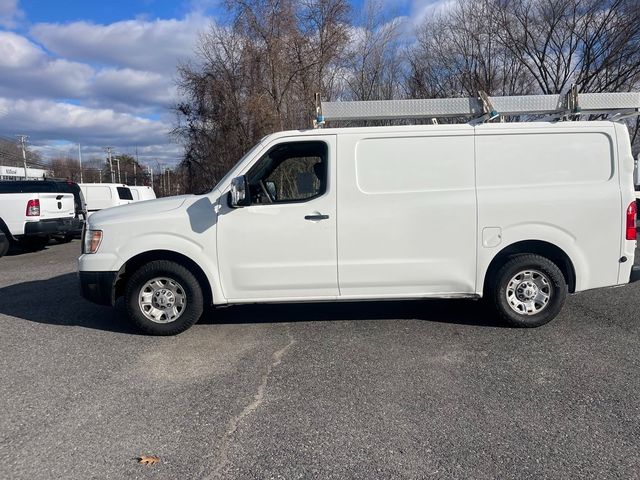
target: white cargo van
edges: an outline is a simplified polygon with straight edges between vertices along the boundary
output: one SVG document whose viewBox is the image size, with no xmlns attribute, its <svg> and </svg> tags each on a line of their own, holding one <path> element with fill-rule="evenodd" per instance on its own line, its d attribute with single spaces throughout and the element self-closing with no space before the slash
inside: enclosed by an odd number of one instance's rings
<svg viewBox="0 0 640 480">
<path fill-rule="evenodd" d="M 149 186 L 127 186 L 131 192 L 132 196 L 134 202 L 149 200 L 156 199 L 156 195 L 153 189 Z"/>
<path fill-rule="evenodd" d="M 132 193 L 128 186 L 123 184 L 103 183 L 79 183 L 80 187 L 86 202 L 88 217 L 96 212 L 104 209 L 128 204 L 133 201 Z"/>
<path fill-rule="evenodd" d="M 636 242 L 632 155 L 626 125 L 612 121 L 533 122 L 320 129 L 274 133 L 263 139 L 208 194 L 172 197 L 97 213 L 90 219 L 79 264 L 81 287 L 86 299 L 109 305 L 123 295 L 130 320 L 147 333 L 166 335 L 181 332 L 197 321 L 206 305 L 276 302 L 437 298 L 489 298 L 501 317 L 514 326 L 534 327 L 548 322 L 559 313 L 568 293 L 630 283 Z"/>
</svg>

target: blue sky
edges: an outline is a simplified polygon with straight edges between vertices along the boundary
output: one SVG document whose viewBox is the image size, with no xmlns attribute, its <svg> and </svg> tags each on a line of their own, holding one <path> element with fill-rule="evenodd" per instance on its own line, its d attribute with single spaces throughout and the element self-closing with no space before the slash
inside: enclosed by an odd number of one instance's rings
<svg viewBox="0 0 640 480">
<path fill-rule="evenodd" d="M 0 0 L 0 136 L 13 138 L 17 133 L 30 135 L 32 147 L 49 157 L 58 153 L 67 154 L 76 143 L 81 143 L 87 155 L 102 155 L 102 146 L 113 145 L 120 153 L 131 153 L 137 146 L 142 162 L 172 164 L 179 162 L 182 150 L 168 135 L 174 120 L 170 107 L 177 99 L 175 80 L 177 63 L 191 59 L 198 35 L 212 23 L 222 21 L 219 0 Z M 383 12 L 414 21 L 435 5 L 456 0 L 379 0 Z M 364 0 L 350 0 L 355 13 L 360 9 Z"/>
<path fill-rule="evenodd" d="M 163 0 L 111 0 L 107 1 L 89 0 L 22 0 L 20 3 L 21 9 L 27 13 L 27 17 L 33 22 L 68 22 L 78 20 L 88 20 L 97 23 L 109 23 L 132 18 L 159 18 L 164 19 L 179 18 L 195 10 L 203 12 L 213 16 L 219 11 L 218 2 L 214 0 L 187 1 Z M 411 0 L 388 0 L 384 2 L 386 8 L 395 9 L 404 14 L 409 12 Z M 357 9 L 361 7 L 363 0 L 351 0 L 352 8 Z"/>
<path fill-rule="evenodd" d="M 195 9 L 215 10 L 213 1 L 208 3 L 200 2 L 183 2 L 167 0 L 109 0 L 105 1 L 91 0 L 21 0 L 20 7 L 32 22 L 47 22 L 60 23 L 84 20 L 105 24 L 133 18 L 161 19 L 180 18 L 187 14 Z"/>
</svg>

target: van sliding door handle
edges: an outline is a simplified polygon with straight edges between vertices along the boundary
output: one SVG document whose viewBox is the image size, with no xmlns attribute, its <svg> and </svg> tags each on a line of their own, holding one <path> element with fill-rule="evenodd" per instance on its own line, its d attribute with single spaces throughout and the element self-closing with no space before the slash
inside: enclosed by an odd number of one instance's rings
<svg viewBox="0 0 640 480">
<path fill-rule="evenodd" d="M 306 215 L 304 218 L 307 220 L 320 220 L 329 219 L 329 215 L 318 214 L 315 214 L 311 215 Z"/>
</svg>

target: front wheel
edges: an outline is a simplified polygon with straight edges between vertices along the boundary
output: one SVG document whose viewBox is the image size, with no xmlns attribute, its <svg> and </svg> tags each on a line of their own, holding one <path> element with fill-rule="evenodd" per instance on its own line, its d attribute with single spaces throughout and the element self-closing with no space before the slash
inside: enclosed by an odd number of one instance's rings
<svg viewBox="0 0 640 480">
<path fill-rule="evenodd" d="M 203 294 L 199 283 L 193 274 L 185 267 L 174 262 L 162 260 L 150 262 L 134 272 L 127 283 L 125 294 L 125 300 L 128 316 L 139 329 L 151 335 L 175 335 L 186 330 L 198 321 L 203 311 Z"/>
<path fill-rule="evenodd" d="M 539 255 L 527 254 L 514 257 L 506 263 L 497 273 L 491 293 L 494 305 L 499 315 L 510 325 L 518 327 L 536 327 L 546 324 L 558 315 L 567 297 L 567 285 L 564 277 L 557 265 L 548 259 Z"/>
</svg>

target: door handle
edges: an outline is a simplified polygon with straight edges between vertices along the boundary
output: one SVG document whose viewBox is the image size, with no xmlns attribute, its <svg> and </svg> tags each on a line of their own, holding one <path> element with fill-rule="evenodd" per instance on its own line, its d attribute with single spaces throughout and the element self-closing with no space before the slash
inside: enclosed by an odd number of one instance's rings
<svg viewBox="0 0 640 480">
<path fill-rule="evenodd" d="M 320 220 L 329 219 L 329 215 L 318 214 L 314 214 L 312 215 L 307 215 L 304 217 L 306 221 L 307 220 Z"/>
</svg>

